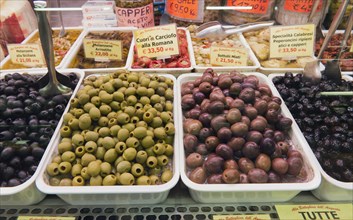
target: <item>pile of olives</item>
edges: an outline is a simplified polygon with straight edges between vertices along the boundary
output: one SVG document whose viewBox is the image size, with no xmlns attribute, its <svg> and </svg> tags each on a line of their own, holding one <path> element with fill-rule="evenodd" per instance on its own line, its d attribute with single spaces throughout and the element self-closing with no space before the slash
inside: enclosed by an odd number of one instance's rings
<svg viewBox="0 0 353 220">
<path fill-rule="evenodd" d="M 353 81 L 347 81 L 343 80 L 339 83 L 330 80 L 324 75 L 319 83 L 313 83 L 309 81 L 305 81 L 302 74 L 293 74 L 289 72 L 282 76 L 273 77 L 273 82 L 281 95 L 292 114 L 319 162 L 327 174 L 340 181 L 349 182 L 353 182 L 353 98 L 350 96 L 322 96 L 320 93 L 324 91 L 353 91 Z"/>
<path fill-rule="evenodd" d="M 154 75 L 148 75 L 143 73 L 121 71 L 101 76 L 91 76 L 85 79 L 82 88 L 77 92 L 76 97 L 71 100 L 69 112 L 63 116 L 63 124 L 60 130 L 61 140 L 57 147 L 58 153 L 47 166 L 47 173 L 50 177 L 50 184 L 56 186 L 73 186 L 128 185 L 153 185 L 167 183 L 173 176 L 172 158 L 174 150 L 173 146 L 175 129 L 173 115 L 173 80 L 164 76 Z"/>
<path fill-rule="evenodd" d="M 253 75 L 243 75 L 236 71 L 219 75 L 211 69 L 207 69 L 202 76 L 192 81 L 183 83 L 181 89 L 182 98 L 181 103 L 184 118 L 183 123 L 184 135 L 183 139 L 186 159 L 187 175 L 193 182 L 201 184 L 238 183 L 268 183 L 291 182 L 301 182 L 306 181 L 307 175 L 302 155 L 290 142 L 288 132 L 291 128 L 292 120 L 282 115 L 280 107 L 281 99 L 272 95 L 271 90 L 267 84 L 260 83 L 258 78 Z"/>
<path fill-rule="evenodd" d="M 49 97 L 44 97 L 39 94 L 39 89 L 36 83 L 40 76 L 31 75 L 26 73 L 22 74 L 18 73 L 6 74 L 0 81 L 0 187 L 11 187 L 19 185 L 26 181 L 34 174 L 55 129 L 65 109 L 70 97 L 61 95 Z M 77 84 L 78 79 L 75 73 L 69 73 L 73 88 Z"/>
</svg>

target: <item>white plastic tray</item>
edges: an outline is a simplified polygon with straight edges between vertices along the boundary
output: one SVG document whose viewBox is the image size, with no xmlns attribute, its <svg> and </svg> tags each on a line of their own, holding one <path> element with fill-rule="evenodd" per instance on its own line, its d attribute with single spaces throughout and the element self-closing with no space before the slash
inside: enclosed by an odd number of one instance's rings
<svg viewBox="0 0 353 220">
<path fill-rule="evenodd" d="M 185 30 L 186 34 L 186 37 L 188 45 L 188 51 L 190 59 L 190 63 L 191 63 L 190 67 L 186 68 L 142 68 L 136 69 L 131 67 L 134 60 L 133 61 L 133 57 L 132 55 L 132 59 L 129 60 L 128 70 L 131 71 L 139 72 L 154 73 L 161 73 L 178 74 L 191 72 L 191 71 L 196 64 L 195 65 L 195 60 L 193 54 L 194 54 L 191 40 L 190 33 L 186 28 L 177 27 L 179 28 L 177 29 L 181 29 Z M 134 48 L 135 44 L 134 40 L 131 47 Z"/>
<path fill-rule="evenodd" d="M 326 173 L 323 169 L 318 161 L 314 155 L 312 162 L 318 167 L 322 177 L 321 183 L 317 189 L 312 190 L 312 192 L 318 199 L 330 201 L 353 201 L 353 182 L 345 182 L 339 181 L 333 178 Z M 297 133 L 299 137 L 309 148 L 312 154 L 314 154 L 301 131 Z M 285 74 L 271 74 L 267 77 L 271 80 L 271 84 L 274 88 L 274 84 L 272 83 L 272 79 L 277 76 L 282 76 Z M 301 130 L 297 124 L 293 118 L 293 126 L 297 130 Z M 348 76 L 343 76 L 344 79 L 349 80 L 353 80 L 353 78 Z M 280 97 L 280 95 L 277 90 L 273 93 Z M 285 111 L 289 111 L 288 106 L 284 106 Z"/>
<path fill-rule="evenodd" d="M 82 34 L 82 35 L 77 43 L 77 45 L 71 52 L 69 56 L 65 61 L 63 64 L 64 69 L 65 68 L 70 68 L 71 63 L 72 61 L 77 55 L 83 45 L 83 39 L 91 32 L 101 32 L 122 31 L 131 31 L 137 29 L 134 27 L 108 27 L 104 28 L 91 28 L 85 29 Z M 128 54 L 125 66 L 120 67 L 102 68 L 96 68 L 82 69 L 87 73 L 103 73 L 106 71 L 114 71 L 128 68 L 128 65 L 131 61 L 133 57 L 133 48 L 132 43 L 134 40 L 132 36 L 132 40 Z"/>
<path fill-rule="evenodd" d="M 299 183 L 270 183 L 256 184 L 252 183 L 248 184 L 198 184 L 191 181 L 186 175 L 185 154 L 183 144 L 183 130 L 181 125 L 178 131 L 179 132 L 180 152 L 181 157 L 180 164 L 181 179 L 189 189 L 189 191 L 192 197 L 196 202 L 205 203 L 231 203 L 266 202 L 281 202 L 290 200 L 302 191 L 312 190 L 318 187 L 320 183 L 321 177 L 316 163 L 312 162 L 315 158 L 307 143 L 300 137 L 300 131 L 297 127 L 293 126 L 289 133 L 292 142 L 297 150 L 301 151 L 304 159 L 304 166 L 307 168 L 308 178 L 307 182 Z M 178 97 L 178 101 L 180 104 L 181 98 L 180 89 L 182 84 L 193 80 L 201 76 L 202 74 L 186 74 L 181 76 L 177 79 Z M 268 78 L 263 74 L 255 72 L 245 73 L 245 75 L 253 75 L 257 76 L 261 83 L 269 84 L 274 96 L 278 95 L 275 88 L 271 84 Z M 281 104 L 282 114 L 294 120 L 289 111 L 285 107 L 284 103 Z M 181 122 L 183 119 L 181 105 L 178 105 L 178 116 Z"/>
<path fill-rule="evenodd" d="M 243 46 L 247 49 L 248 49 L 250 59 L 253 63 L 253 65 L 251 66 L 200 66 L 196 64 L 195 65 L 195 71 L 203 73 L 206 69 L 211 68 L 217 72 L 229 72 L 233 70 L 242 71 L 244 72 L 255 71 L 259 68 L 260 68 L 260 64 L 254 53 L 251 49 L 249 45 L 242 34 L 238 34 L 239 39 Z M 194 54 L 194 58 L 195 60 L 195 56 Z"/>
<path fill-rule="evenodd" d="M 53 147 L 54 139 L 55 138 L 51 138 L 39 164 L 36 171 L 29 180 L 20 185 L 13 187 L 0 187 L 0 199 L 2 205 L 30 205 L 35 204 L 43 200 L 46 194 L 38 190 L 35 184 L 35 181 L 39 175 L 41 169 L 45 166 L 45 162 L 51 151 Z M 75 72 L 79 78 L 78 85 L 82 82 L 84 75 L 84 71 L 77 69 L 61 69 L 60 72 L 64 74 L 69 74 L 67 73 Z M 46 70 L 32 70 L 25 69 L 16 72 L 23 73 L 27 73 L 35 75 L 42 75 L 46 73 Z M 59 132 L 61 121 L 62 123 L 62 118 L 61 118 L 52 136 Z M 0 72 L 0 78 L 2 78 L 9 73 Z M 76 88 L 73 92 L 74 95 L 78 90 L 79 86 L 76 86 Z M 66 112 L 69 108 L 68 104 L 64 112 Z"/>
<path fill-rule="evenodd" d="M 77 47 L 79 42 L 82 37 L 83 31 L 82 27 L 65 27 L 65 29 L 70 30 L 80 30 L 81 32 L 80 34 L 65 55 L 58 66 L 55 67 L 58 69 L 59 69 L 63 68 L 64 64 L 70 56 L 71 52 Z M 4 58 L 0 64 L 0 70 L 8 72 L 21 71 L 29 68 L 13 69 L 2 69 L 5 64 L 10 61 L 10 57 L 8 54 L 8 56 Z M 34 36 L 38 31 L 38 29 L 37 29 L 28 36 L 21 44 L 25 44 L 33 38 Z M 30 68 L 34 70 L 46 69 L 46 67 L 41 68 L 35 67 L 37 68 Z M 55 30 L 59 30 L 62 28 L 56 27 L 51 29 Z"/>
<path fill-rule="evenodd" d="M 39 190 L 48 194 L 55 194 L 68 203 L 72 205 L 85 205 L 126 204 L 154 204 L 163 202 L 167 197 L 171 189 L 177 184 L 180 175 L 179 168 L 180 157 L 178 148 L 179 146 L 179 133 L 175 131 L 174 143 L 173 166 L 173 176 L 171 180 L 165 184 L 148 186 L 144 185 L 122 186 L 123 185 L 107 186 L 83 186 L 79 187 L 75 186 L 52 186 L 48 184 L 48 176 L 46 173 L 46 166 L 51 162 L 52 158 L 58 154 L 57 146 L 58 146 L 60 139 L 60 134 L 57 133 L 52 144 L 53 146 L 48 153 L 49 155 L 43 163 L 44 164 L 39 171 L 39 175 L 36 181 L 36 184 Z M 174 124 L 176 129 L 181 126 L 177 116 L 177 107 L 178 105 L 176 97 L 176 83 L 174 83 L 174 100 L 173 104 Z M 167 74 L 157 74 L 171 79 L 175 82 L 176 80 L 174 76 Z"/>
</svg>

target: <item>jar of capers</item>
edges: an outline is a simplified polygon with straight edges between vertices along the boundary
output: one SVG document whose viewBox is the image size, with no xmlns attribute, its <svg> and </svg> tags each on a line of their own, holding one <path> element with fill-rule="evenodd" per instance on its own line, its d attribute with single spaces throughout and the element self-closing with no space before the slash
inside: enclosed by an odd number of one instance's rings
<svg viewBox="0 0 353 220">
<path fill-rule="evenodd" d="M 116 4 L 116 12 L 118 24 L 118 26 L 124 27 L 125 26 L 132 26 L 140 28 L 150 27 L 154 26 L 154 17 L 153 4 L 153 0 L 115 0 Z"/>
</svg>

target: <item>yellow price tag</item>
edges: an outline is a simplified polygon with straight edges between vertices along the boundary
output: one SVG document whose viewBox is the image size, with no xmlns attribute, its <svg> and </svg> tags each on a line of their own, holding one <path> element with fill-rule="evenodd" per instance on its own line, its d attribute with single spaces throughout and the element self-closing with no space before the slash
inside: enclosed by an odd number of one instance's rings
<svg viewBox="0 0 353 220">
<path fill-rule="evenodd" d="M 256 215 L 215 215 L 213 216 L 213 220 L 271 220 L 271 217 L 267 214 L 258 214 Z"/>
<path fill-rule="evenodd" d="M 12 63 L 16 64 L 20 64 L 28 67 L 32 67 L 41 66 L 45 65 L 42 53 L 42 50 L 39 44 L 8 44 L 7 46 Z"/>
<path fill-rule="evenodd" d="M 270 58 L 300 57 L 307 56 L 313 56 L 315 33 L 315 24 L 305 24 L 307 25 L 283 26 L 278 26 L 270 27 Z"/>
<path fill-rule="evenodd" d="M 305 204 L 297 205 L 299 204 L 293 205 L 276 205 L 275 207 L 279 216 L 279 219 L 284 220 L 294 220 L 292 219 L 301 220 L 308 220 L 312 219 L 321 220 L 353 220 L 353 204 L 346 204 Z"/>
<path fill-rule="evenodd" d="M 248 56 L 248 52 L 246 49 L 234 48 L 211 46 L 210 51 L 210 61 L 211 65 L 220 66 L 246 66 L 247 64 Z"/>
<path fill-rule="evenodd" d="M 350 48 L 350 52 L 353 52 L 353 43 L 352 43 Z"/>
<path fill-rule="evenodd" d="M 160 58 L 164 58 L 179 54 L 178 38 L 176 24 L 168 24 L 170 25 L 165 25 L 142 29 L 135 30 L 134 33 L 135 44 L 138 56 L 140 57 L 145 56 L 151 58 L 157 57 Z"/>
<path fill-rule="evenodd" d="M 106 59 L 111 60 L 122 60 L 122 42 L 119 40 L 113 40 L 93 39 L 84 39 L 83 42 L 84 50 L 86 59 L 87 58 L 102 59 L 102 60 Z"/>
<path fill-rule="evenodd" d="M 77 218 L 73 217 L 69 217 L 55 216 L 54 216 L 18 216 L 17 220 L 74 220 Z"/>
</svg>

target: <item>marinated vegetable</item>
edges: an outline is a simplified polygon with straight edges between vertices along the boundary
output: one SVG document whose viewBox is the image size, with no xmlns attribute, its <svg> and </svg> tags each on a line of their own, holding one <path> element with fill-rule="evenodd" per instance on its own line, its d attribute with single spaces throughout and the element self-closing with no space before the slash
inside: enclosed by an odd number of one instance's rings
<svg viewBox="0 0 353 220">
<path fill-rule="evenodd" d="M 92 186 L 103 185 L 141 185 L 162 184 L 168 182 L 173 176 L 173 169 L 172 162 L 174 149 L 173 144 L 175 130 L 173 112 L 173 80 L 164 76 L 152 75 L 141 73 L 123 71 L 101 76 L 92 76 L 85 79 L 82 88 L 78 92 L 75 98 L 71 100 L 69 112 L 64 115 L 64 123 L 60 130 L 61 140 L 57 147 L 59 153 L 47 167 L 47 173 L 50 177 L 50 184 L 58 185 L 83 186 L 88 185 Z M 55 183 L 54 179 L 60 179 Z"/>
<path fill-rule="evenodd" d="M 304 182 L 308 178 L 306 165 L 303 156 L 290 141 L 288 133 L 291 129 L 292 120 L 281 113 L 281 99 L 272 95 L 271 89 L 267 84 L 261 83 L 257 77 L 253 75 L 246 76 L 236 71 L 217 75 L 212 69 L 207 69 L 202 76 L 192 81 L 183 83 L 181 87 L 181 107 L 183 112 L 184 148 L 186 160 L 186 173 L 190 180 L 198 184 L 242 183 Z"/>
</svg>

